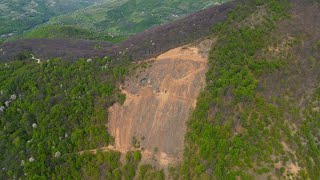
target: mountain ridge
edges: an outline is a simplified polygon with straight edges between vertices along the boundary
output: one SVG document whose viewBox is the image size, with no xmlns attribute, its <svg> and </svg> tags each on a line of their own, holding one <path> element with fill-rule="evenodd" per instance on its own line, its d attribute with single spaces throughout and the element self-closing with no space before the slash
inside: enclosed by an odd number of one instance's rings
<svg viewBox="0 0 320 180">
<path fill-rule="evenodd" d="M 64 59 L 71 59 L 110 56 L 110 57 L 125 56 L 129 56 L 135 59 L 139 58 L 140 59 L 149 58 L 172 48 L 186 44 L 205 36 L 209 35 L 211 32 L 211 26 L 226 18 L 228 12 L 239 4 L 244 3 L 241 1 L 234 1 L 211 7 L 200 11 L 175 22 L 160 26 L 154 27 L 136 34 L 124 41 L 113 45 L 112 48 L 102 48 L 94 49 L 94 43 L 88 43 L 93 45 L 87 49 L 77 49 L 68 49 L 68 47 L 60 51 L 58 56 Z M 6 60 L 13 59 L 25 52 L 32 53 L 44 59 L 52 57 L 57 57 L 57 55 L 54 50 L 56 45 L 53 45 L 49 42 L 54 40 L 39 39 L 42 43 L 36 43 L 36 39 L 32 40 L 26 39 L 28 40 L 20 40 L 13 42 L 9 42 L 1 44 L 0 47 L 3 51 L 0 55 L 0 60 Z M 75 42 L 78 40 L 66 40 L 65 44 Z"/>
<path fill-rule="evenodd" d="M 188 0 L 184 1 L 178 0 L 169 0 L 161 1 L 151 0 L 147 1 L 137 0 L 121 0 L 123 1 L 110 2 L 100 6 L 90 8 L 66 15 L 60 17 L 56 17 L 47 23 L 49 25 L 53 25 L 57 26 L 66 25 L 78 26 L 87 30 L 103 33 L 115 36 L 129 36 L 147 29 L 154 26 L 168 23 L 182 18 L 199 10 L 204 9 L 210 5 L 218 5 L 228 1 L 224 0 L 201 0 L 196 2 Z M 37 30 L 41 31 L 42 27 Z"/>
</svg>

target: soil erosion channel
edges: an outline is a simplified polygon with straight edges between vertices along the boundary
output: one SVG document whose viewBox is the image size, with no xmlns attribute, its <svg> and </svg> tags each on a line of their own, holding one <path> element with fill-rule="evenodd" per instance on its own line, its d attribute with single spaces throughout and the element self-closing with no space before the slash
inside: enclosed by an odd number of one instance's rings
<svg viewBox="0 0 320 180">
<path fill-rule="evenodd" d="M 134 77 L 129 77 L 121 87 L 122 91 L 126 94 L 126 99 L 123 105 L 116 104 L 109 109 L 109 115 L 108 128 L 111 135 L 115 137 L 115 143 L 113 148 L 121 152 L 126 152 L 132 150 L 140 149 L 143 156 L 142 162 L 145 162 L 165 167 L 171 164 L 176 164 L 182 157 L 184 140 L 184 136 L 186 132 L 186 123 L 192 110 L 196 104 L 196 99 L 205 83 L 205 74 L 207 67 L 207 54 L 200 48 L 205 43 L 196 46 L 190 45 L 173 49 L 153 59 L 149 60 L 150 64 L 148 68 Z"/>
</svg>

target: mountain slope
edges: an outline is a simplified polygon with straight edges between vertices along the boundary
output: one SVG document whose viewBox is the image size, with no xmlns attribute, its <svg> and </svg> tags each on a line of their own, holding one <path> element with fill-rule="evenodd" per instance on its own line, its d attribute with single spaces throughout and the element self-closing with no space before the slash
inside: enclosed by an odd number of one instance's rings
<svg viewBox="0 0 320 180">
<path fill-rule="evenodd" d="M 248 3 L 230 15 L 227 21 L 215 27 L 216 42 L 213 46 L 209 58 L 209 69 L 206 76 L 207 86 L 199 97 L 197 106 L 190 120 L 188 132 L 186 138 L 185 159 L 184 163 L 178 170 L 178 175 L 173 176 L 200 178 L 235 179 L 320 179 L 320 148 L 319 99 L 320 77 L 320 53 L 319 49 L 320 15 L 316 12 L 320 11 L 320 4 L 315 1 L 300 0 L 288 1 L 279 1 L 267 0 Z"/>
<path fill-rule="evenodd" d="M 109 56 L 113 57 L 124 56 L 129 56 L 136 60 L 153 57 L 178 46 L 187 44 L 211 34 L 211 27 L 227 17 L 227 13 L 238 5 L 242 1 L 231 1 L 217 6 L 213 6 L 195 13 L 171 23 L 151 28 L 143 32 L 135 34 L 124 41 L 111 46 L 95 46 L 95 43 L 99 45 L 99 42 L 83 43 L 86 41 L 80 41 L 84 44 L 82 44 L 77 40 L 63 39 L 26 39 L 0 44 L 0 49 L 3 51 L 0 54 L 0 60 L 7 61 L 17 58 L 22 54 L 26 53 L 33 53 L 41 59 L 45 59 L 55 57 L 60 57 L 64 59 L 74 60 L 80 57 L 84 57 L 88 58 L 93 57 L 100 57 Z M 74 46 L 78 41 L 78 48 Z M 92 46 L 88 48 L 88 44 L 92 44 Z M 106 43 L 100 42 L 101 45 Z"/>
<path fill-rule="evenodd" d="M 127 38 L 124 36 L 111 36 L 104 33 L 102 33 L 91 31 L 88 30 L 77 26 L 66 25 L 58 26 L 53 25 L 50 25 L 39 28 L 37 28 L 33 29 L 22 37 L 26 39 L 39 38 L 47 38 L 54 39 L 58 38 L 77 39 L 82 39 L 93 40 L 106 41 L 110 42 L 115 43 L 125 40 Z"/>
<path fill-rule="evenodd" d="M 210 42 L 206 47 L 201 49 L 199 45 L 189 45 L 173 49 L 147 61 L 147 68 L 133 76 L 128 77 L 121 86 L 122 92 L 126 95 L 126 99 L 123 105 L 117 104 L 109 108 L 108 130 L 115 139 L 115 149 L 124 152 L 132 150 L 140 149 L 143 155 L 142 160 L 144 163 L 148 163 L 165 168 L 171 165 L 176 165 L 182 160 L 183 150 L 183 141 L 186 130 L 186 124 L 189 115 L 196 104 L 196 99 L 200 91 L 204 85 L 207 59 L 207 54 L 202 52 L 206 49 L 210 47 Z"/>
<path fill-rule="evenodd" d="M 21 0 L 17 0 L 13 1 L 9 0 L 2 0 L 0 3 L 0 19 L 1 23 L 0 28 L 0 34 L 1 38 L 12 36 L 12 35 L 22 33 L 23 31 L 45 22 L 51 18 L 51 17 L 71 12 L 86 7 L 99 3 L 105 2 L 105 0 L 91 0 L 87 1 L 83 0 L 63 0 L 65 1 L 57 0 L 44 0 L 46 1 L 38 0 L 31 0 L 27 1 Z"/>
<path fill-rule="evenodd" d="M 171 22 L 186 16 L 187 15 L 207 7 L 214 4 L 219 4 L 228 1 L 226 0 L 203 0 L 199 1 L 189 0 L 166 0 L 162 1 L 154 0 L 150 0 L 146 1 L 142 0 L 122 0 L 120 1 L 116 1 L 102 5 L 75 12 L 75 13 L 65 15 L 51 19 L 47 24 L 56 26 L 67 25 L 77 26 L 91 31 L 107 33 L 116 36 L 116 35 L 127 36 L 143 31 L 153 26 Z M 44 27 L 38 27 L 36 31 L 46 31 L 45 24 Z"/>
<path fill-rule="evenodd" d="M 71 49 L 67 43 L 61 49 L 44 47 L 47 41 L 62 45 L 64 40 L 27 40 L 9 43 L 1 47 L 19 47 L 27 49 L 31 46 L 22 42 L 38 43 L 35 47 L 40 51 L 47 50 L 54 55 L 55 51 L 69 57 L 86 54 L 83 50 L 89 49 L 87 58 L 74 61 L 65 61 L 57 59 L 37 60 L 37 56 L 25 57 L 18 60 L 11 57 L 0 64 L 0 179 L 153 179 L 320 179 L 320 13 L 320 1 L 313 0 L 244 0 L 201 11 L 171 24 L 151 29 L 135 36 L 124 42 L 113 45 L 106 43 L 100 44 L 104 50 L 92 49 L 87 41 L 71 41 Z M 192 30 L 203 33 L 190 39 L 193 44 L 188 46 L 176 47 L 187 42 L 183 38 L 192 36 Z M 111 52 L 112 57 L 93 58 L 93 55 L 107 55 Z M 143 61 L 154 55 L 154 61 Z M 160 42 L 160 48 L 156 49 L 153 44 Z M 189 28 L 201 19 L 196 28 Z M 152 39 L 164 36 L 159 42 Z M 179 156 L 178 160 L 168 155 Z M 7 54 L 10 49 L 4 49 Z M 208 30 L 213 26 L 213 31 Z"/>
</svg>

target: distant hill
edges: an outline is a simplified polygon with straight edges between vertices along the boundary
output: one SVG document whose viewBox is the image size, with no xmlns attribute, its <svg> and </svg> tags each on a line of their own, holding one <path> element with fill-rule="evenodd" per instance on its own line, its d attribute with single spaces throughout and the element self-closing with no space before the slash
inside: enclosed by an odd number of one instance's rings
<svg viewBox="0 0 320 180">
<path fill-rule="evenodd" d="M 39 31 L 33 30 L 33 35 L 38 39 L 25 39 L 1 44 L 2 53 L 0 53 L 0 61 L 8 61 L 16 59 L 26 52 L 30 53 L 32 52 L 40 58 L 48 58 L 59 57 L 64 59 L 75 60 L 81 57 L 102 57 L 107 56 L 114 57 L 126 55 L 139 60 L 152 57 L 160 54 L 172 48 L 182 45 L 190 43 L 200 38 L 203 38 L 212 33 L 211 28 L 214 25 L 227 17 L 227 13 L 235 7 L 240 1 L 233 1 L 217 6 L 213 6 L 195 13 L 171 23 L 160 26 L 156 26 L 145 31 L 136 34 L 130 37 L 126 40 L 109 46 L 95 46 L 99 42 L 85 41 L 80 41 L 76 39 L 66 39 L 65 36 L 76 31 L 81 33 L 75 33 L 77 37 L 86 36 L 96 36 L 89 31 L 71 26 L 63 26 L 67 28 L 61 29 L 59 27 L 47 26 L 46 28 L 52 32 L 46 33 L 43 31 Z M 115 37 L 111 39 L 109 40 L 119 40 L 119 37 Z M 52 37 L 55 39 L 47 39 Z M 31 36 L 26 37 L 31 38 Z"/>
<path fill-rule="evenodd" d="M 107 2 L 109 0 L 46 0 L 30 0 L 32 1 L 18 0 L 13 1 L 11 0 L 2 0 L 0 3 L 0 36 L 2 39 L 21 33 L 26 30 L 43 23 L 49 20 L 51 17 L 67 13 L 93 5 L 99 3 Z"/>
<path fill-rule="evenodd" d="M 95 6 L 57 17 L 52 18 L 49 22 L 42 26 L 39 26 L 29 33 L 25 33 L 27 37 L 36 37 L 34 31 L 39 32 L 44 32 L 41 34 L 45 34 L 50 30 L 46 27 L 54 25 L 54 26 L 69 25 L 80 27 L 87 30 L 95 32 L 106 33 L 116 36 L 120 35 L 128 36 L 145 30 L 153 26 L 168 23 L 182 18 L 189 14 L 200 10 L 215 4 L 219 4 L 229 1 L 227 0 L 201 0 L 197 1 L 191 0 L 166 0 L 162 1 L 156 0 L 150 0 L 146 1 L 142 0 L 120 0 L 118 1 L 111 1 L 99 6 Z"/>
</svg>

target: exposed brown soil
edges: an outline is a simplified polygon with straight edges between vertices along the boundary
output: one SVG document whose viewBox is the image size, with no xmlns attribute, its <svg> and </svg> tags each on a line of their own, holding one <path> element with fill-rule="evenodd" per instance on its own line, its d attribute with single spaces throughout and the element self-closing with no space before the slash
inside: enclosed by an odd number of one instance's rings
<svg viewBox="0 0 320 180">
<path fill-rule="evenodd" d="M 201 89 L 205 83 L 205 74 L 207 66 L 207 56 L 202 47 L 201 51 L 198 46 L 189 45 L 173 49 L 149 61 L 150 65 L 147 69 L 136 76 L 128 78 L 121 86 L 122 91 L 126 94 L 126 100 L 123 105 L 116 104 L 109 109 L 109 120 L 108 127 L 109 131 L 115 138 L 115 143 L 113 148 L 121 152 L 125 152 L 132 150 L 141 149 L 143 156 L 143 161 L 155 165 L 159 165 L 164 168 L 170 164 L 176 164 L 182 157 L 184 137 L 186 130 L 186 122 L 192 110 L 196 104 L 196 99 Z M 206 40 L 201 46 L 207 47 L 210 43 Z"/>
</svg>

